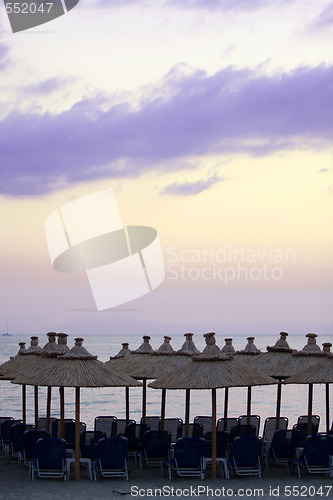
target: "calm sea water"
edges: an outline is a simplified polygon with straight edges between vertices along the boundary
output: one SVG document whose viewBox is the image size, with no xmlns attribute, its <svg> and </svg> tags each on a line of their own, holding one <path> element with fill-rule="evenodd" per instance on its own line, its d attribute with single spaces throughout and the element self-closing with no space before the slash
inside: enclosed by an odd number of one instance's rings
<svg viewBox="0 0 333 500">
<path fill-rule="evenodd" d="M 114 415 L 120 418 L 125 418 L 125 388 L 101 388 L 95 389 L 81 388 L 81 420 L 85 422 L 88 429 L 92 429 L 95 416 L 100 415 Z M 106 361 L 120 351 L 122 341 L 129 342 L 129 349 L 137 349 L 142 343 L 142 335 L 128 335 L 124 336 L 94 334 L 85 336 L 84 347 L 102 361 Z M 307 413 L 307 385 L 290 385 L 283 387 L 282 398 L 281 415 L 288 417 L 290 426 L 296 422 L 299 415 Z M 257 414 L 261 416 L 262 425 L 266 417 L 275 415 L 276 386 L 263 386 L 252 388 L 252 414 Z M 21 419 L 21 387 L 8 381 L 0 381 L 0 415 L 8 415 Z M 211 411 L 211 391 L 202 390 L 191 392 L 191 420 L 197 415 L 209 415 Z M 167 391 L 166 416 L 184 418 L 185 398 L 185 391 L 181 390 Z M 229 416 L 238 416 L 246 413 L 247 388 L 234 388 L 229 390 Z M 18 351 L 18 342 L 25 341 L 30 346 L 30 337 L 13 335 L 9 337 L 0 337 L 0 363 L 5 362 Z M 313 413 L 321 416 L 321 430 L 325 430 L 325 385 L 315 385 L 314 390 Z M 147 389 L 147 415 L 160 415 L 161 390 Z M 138 388 L 130 388 L 130 418 L 140 420 L 142 390 Z M 65 391 L 65 418 L 75 418 L 75 410 L 74 389 L 68 387 Z M 262 335 L 255 338 L 255 345 L 264 352 L 267 345 L 274 345 L 279 335 Z M 27 422 L 34 422 L 34 408 L 33 387 L 27 387 Z M 288 340 L 291 348 L 300 349 L 306 344 L 306 335 L 289 335 Z M 39 416 L 45 416 L 46 408 L 46 388 L 39 387 Z M 52 416 L 59 417 L 59 391 L 54 387 L 52 399 Z M 224 389 L 217 390 L 217 417 L 223 417 Z M 236 350 L 245 348 L 247 335 L 233 335 L 233 344 Z M 178 350 L 184 342 L 184 335 L 173 335 L 171 345 Z M 205 345 L 203 336 L 198 334 L 192 337 L 198 349 L 202 350 Z M 157 349 L 163 342 L 163 336 L 156 335 L 151 338 L 151 345 Z M 324 342 L 333 342 L 332 335 L 318 335 L 317 342 L 320 346 Z M 225 335 L 216 335 L 217 345 L 223 348 Z M 69 347 L 74 346 L 74 338 L 69 335 L 68 342 Z M 48 338 L 40 336 L 40 345 L 44 346 Z M 333 387 L 331 387 L 330 400 L 333 401 Z"/>
</svg>

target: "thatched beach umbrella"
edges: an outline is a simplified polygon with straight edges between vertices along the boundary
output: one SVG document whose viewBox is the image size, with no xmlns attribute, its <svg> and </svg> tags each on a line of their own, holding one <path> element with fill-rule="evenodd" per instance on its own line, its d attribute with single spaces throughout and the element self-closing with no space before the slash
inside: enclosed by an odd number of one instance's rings
<svg viewBox="0 0 333 500">
<path fill-rule="evenodd" d="M 291 349 L 286 339 L 289 333 L 285 332 L 280 332 L 280 337 L 274 346 L 267 346 L 267 352 L 263 353 L 259 356 L 252 356 L 249 365 L 253 368 L 257 369 L 278 380 L 277 393 L 276 416 L 276 429 L 279 429 L 280 423 L 281 397 L 282 389 L 282 384 L 281 382 L 284 377 L 281 374 L 280 368 L 282 363 L 291 359 L 291 354 L 296 350 Z"/>
<path fill-rule="evenodd" d="M 15 357 L 4 363 L 0 367 L 0 372 L 1 374 L 0 379 L 5 380 L 12 380 L 19 373 L 32 361 L 34 363 L 39 359 L 42 349 L 38 344 L 38 336 L 31 336 L 31 346 L 27 349 L 20 349 L 18 353 Z M 26 421 L 26 386 L 22 384 L 22 419 L 25 424 Z M 38 386 L 34 386 L 34 399 L 35 421 L 36 428 L 38 428 Z"/>
<path fill-rule="evenodd" d="M 197 348 L 193 340 L 193 333 L 185 333 L 184 335 L 186 340 L 185 341 L 182 346 L 177 352 L 177 354 L 191 355 L 195 355 L 200 354 L 200 352 Z"/>
<path fill-rule="evenodd" d="M 105 366 L 114 370 L 128 374 L 142 361 L 145 363 L 147 363 L 148 358 L 146 357 L 155 352 L 153 348 L 150 344 L 150 336 L 145 335 L 143 338 L 143 342 L 138 349 L 131 352 L 130 355 L 124 355 L 113 358 L 111 356 L 109 361 L 105 362 Z M 147 392 L 146 381 L 147 379 L 143 378 L 142 381 L 143 390 L 142 395 L 142 416 L 143 422 L 145 422 L 146 414 L 146 390 Z M 126 416 L 127 420 L 130 416 Z M 126 414 L 129 412 L 127 410 Z M 126 399 L 127 402 L 127 396 Z"/>
<path fill-rule="evenodd" d="M 143 358 L 136 366 L 128 369 L 128 374 L 134 378 L 142 380 L 155 379 L 166 375 L 175 370 L 184 366 L 189 363 L 191 359 L 191 355 L 184 352 L 187 350 L 196 350 L 194 343 L 189 341 L 184 347 L 183 352 L 181 349 L 176 353 L 170 343 L 172 339 L 170 336 L 164 336 L 164 341 L 160 347 L 149 357 L 149 361 L 147 364 L 147 357 Z M 163 429 L 165 416 L 166 394 L 166 390 L 162 388 L 161 409 L 161 429 Z"/>
<path fill-rule="evenodd" d="M 250 385 L 263 385 L 276 383 L 276 381 L 268 376 L 250 368 L 246 368 L 221 352 L 215 343 L 215 333 L 211 332 L 204 335 L 206 342 L 206 346 L 202 354 L 192 357 L 191 362 L 185 366 L 160 378 L 148 385 L 156 389 L 186 389 L 186 395 L 185 422 L 186 435 L 188 435 L 190 390 L 197 389 L 210 389 L 212 392 L 212 469 L 213 478 L 216 478 L 216 389 L 228 387 L 246 387 Z"/>
<path fill-rule="evenodd" d="M 57 358 L 57 361 L 49 365 L 48 369 L 36 369 L 34 374 L 22 376 L 12 381 L 14 383 L 45 386 L 70 387 L 75 387 L 76 412 L 75 423 L 75 455 L 76 459 L 75 474 L 75 478 L 79 480 L 80 472 L 80 441 L 79 437 L 80 433 L 80 387 L 108 387 L 141 386 L 141 383 L 122 373 L 113 372 L 94 356 L 87 351 L 82 345 L 83 338 L 76 338 L 74 347 L 67 353 Z"/>
<path fill-rule="evenodd" d="M 37 370 L 42 369 L 47 371 L 52 361 L 56 357 L 64 354 L 69 351 L 67 344 L 67 334 L 63 333 L 58 334 L 55 332 L 47 332 L 48 341 L 43 348 L 38 348 L 38 356 L 29 356 L 25 358 L 25 362 L 15 372 L 15 378 L 23 376 L 27 373 L 31 375 Z M 50 425 L 51 401 L 51 387 L 47 387 L 47 393 L 46 430 L 49 431 Z M 38 407 L 35 407 L 35 425 L 38 430 Z M 60 398 L 61 408 L 61 416 L 63 413 L 63 408 L 64 402 L 62 397 Z M 61 418 L 61 429 L 63 429 L 63 421 Z M 35 393 L 39 388 L 35 385 Z M 58 337 L 58 343 L 56 343 L 56 337 Z"/>
<path fill-rule="evenodd" d="M 19 350 L 16 355 L 17 356 L 12 357 L 7 361 L 0 365 L 0 380 L 10 380 L 13 378 L 10 374 L 10 367 L 14 368 L 15 364 L 20 364 L 24 358 L 23 357 L 26 351 L 25 344 L 27 343 L 23 342 L 19 342 Z M 26 422 L 26 387 L 22 385 L 22 419 L 25 424 Z M 5 374 L 9 368 L 9 375 Z"/>
<path fill-rule="evenodd" d="M 301 372 L 290 377 L 284 382 L 287 384 L 308 384 L 310 389 L 314 384 L 325 384 L 326 388 L 326 432 L 328 433 L 330 429 L 330 408 L 329 385 L 333 383 L 333 355 L 330 351 L 331 343 L 323 343 L 323 351 L 326 355 L 326 356 L 319 365 L 314 365 Z M 312 408 L 312 400 L 309 404 L 308 413 L 308 420 L 311 420 Z M 309 398 L 311 392 L 309 390 Z"/>
<path fill-rule="evenodd" d="M 293 352 L 291 358 L 282 363 L 280 367 L 280 376 L 285 379 L 304 371 L 312 366 L 319 367 L 325 360 L 327 354 L 320 349 L 316 342 L 317 335 L 313 333 L 308 333 L 306 336 L 308 340 L 307 343 L 302 350 Z M 313 384 L 309 382 L 308 401 L 308 433 L 311 433 L 313 390 Z"/>
<path fill-rule="evenodd" d="M 105 362 L 105 366 L 109 366 L 117 371 L 117 367 L 116 363 L 114 363 L 114 360 L 117 360 L 125 357 L 131 354 L 131 350 L 129 348 L 129 343 L 125 342 L 124 342 L 121 349 L 114 357 L 110 356 L 110 360 L 113 360 L 113 363 Z M 126 416 L 126 420 L 129 420 L 129 388 L 127 385 L 125 388 L 125 405 L 126 407 L 125 412 Z M 122 360 L 119 367 L 118 371 L 124 369 L 124 365 Z"/>
</svg>

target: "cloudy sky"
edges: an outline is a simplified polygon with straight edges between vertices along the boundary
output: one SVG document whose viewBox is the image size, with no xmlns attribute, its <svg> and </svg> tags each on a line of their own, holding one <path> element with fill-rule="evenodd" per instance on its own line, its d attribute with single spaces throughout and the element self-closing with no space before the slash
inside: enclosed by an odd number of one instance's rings
<svg viewBox="0 0 333 500">
<path fill-rule="evenodd" d="M 272 333 L 280 331 L 330 333 L 332 329 L 332 235 L 333 169 L 332 146 L 333 120 L 333 2 L 301 0 L 83 0 L 69 13 L 44 25 L 13 35 L 4 7 L 0 5 L 0 169 L 1 245 L 0 325 L 4 330 L 7 320 L 12 332 L 42 332 L 65 329 L 69 333 L 107 332 L 170 333 L 215 331 L 221 333 Z M 67 202 L 112 187 L 124 225 L 148 225 L 157 229 L 165 257 L 166 279 L 156 290 L 127 304 L 97 312 L 86 274 L 57 273 L 50 263 L 45 234 L 45 218 Z"/>
</svg>

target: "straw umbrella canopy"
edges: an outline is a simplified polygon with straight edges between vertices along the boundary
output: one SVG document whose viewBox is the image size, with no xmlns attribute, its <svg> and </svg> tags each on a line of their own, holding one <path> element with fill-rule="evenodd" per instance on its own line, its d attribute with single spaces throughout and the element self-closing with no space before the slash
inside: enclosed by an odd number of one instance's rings
<svg viewBox="0 0 333 500">
<path fill-rule="evenodd" d="M 238 363 L 230 356 L 224 355 L 215 343 L 214 331 L 204 335 L 206 342 L 206 347 L 201 355 L 193 356 L 190 363 L 183 367 L 150 383 L 149 386 L 156 389 L 186 389 L 186 395 L 185 422 L 186 435 L 188 435 L 190 390 L 197 389 L 210 389 L 212 392 L 212 469 L 213 478 L 216 478 L 216 389 L 228 387 L 246 387 L 250 385 L 263 385 L 276 383 L 276 381 L 268 376 L 250 368 L 244 368 L 244 366 Z"/>
<path fill-rule="evenodd" d="M 319 367 L 325 360 L 327 353 L 323 352 L 317 344 L 316 339 L 317 335 L 314 333 L 309 333 L 306 335 L 307 339 L 307 343 L 302 350 L 293 352 L 290 358 L 282 363 L 279 369 L 281 378 L 288 378 L 301 372 L 313 366 Z M 311 424 L 313 393 L 313 384 L 309 382 L 308 399 L 308 433 L 311 433 Z"/>
<path fill-rule="evenodd" d="M 284 377 L 281 374 L 280 368 L 282 363 L 291 359 L 291 354 L 296 350 L 291 349 L 286 339 L 289 334 L 286 332 L 280 332 L 280 337 L 277 341 L 274 346 L 267 346 L 267 352 L 263 353 L 259 356 L 252 356 L 249 365 L 250 366 L 278 380 L 277 393 L 276 416 L 276 429 L 279 429 L 280 423 L 281 396 L 282 390 L 282 384 L 281 382 Z"/>
<path fill-rule="evenodd" d="M 11 380 L 32 360 L 34 362 L 39 359 L 42 349 L 38 344 L 38 336 L 31 336 L 31 344 L 29 348 L 25 349 L 24 343 L 20 343 L 20 349 L 17 355 L 1 365 L 0 368 L 0 379 L 5 380 Z M 22 384 L 22 419 L 25 424 L 26 421 L 26 386 Z M 35 420 L 35 423 L 38 427 L 38 386 L 35 386 L 34 391 Z"/>
<path fill-rule="evenodd" d="M 317 364 L 310 367 L 305 370 L 290 377 L 284 382 L 287 384 L 308 384 L 310 388 L 314 384 L 325 384 L 326 388 L 326 432 L 328 433 L 330 429 L 330 408 L 329 385 L 333 383 L 333 354 L 329 351 L 333 344 L 329 343 L 323 343 L 323 351 L 326 355 L 322 360 L 319 366 Z"/>
<path fill-rule="evenodd" d="M 23 376 L 27 373 L 32 374 L 37 370 L 43 369 L 44 370 L 48 370 L 52 362 L 54 362 L 55 358 L 64 354 L 69 351 L 67 344 L 67 339 L 68 335 L 65 333 L 47 332 L 48 341 L 41 350 L 39 356 L 29 356 L 24 364 L 15 374 L 15 378 Z M 47 395 L 46 430 L 49 431 L 50 427 L 51 403 L 51 385 L 47 389 Z M 63 389 L 60 392 L 60 413 L 61 417 L 60 419 L 61 437 L 63 437 L 64 415 L 64 394 Z M 38 408 L 35 407 L 35 425 L 38 429 Z M 56 337 L 58 337 L 58 343 L 56 343 Z M 35 392 L 37 389 L 35 385 Z"/>
<path fill-rule="evenodd" d="M 239 362 L 247 365 L 252 363 L 253 359 L 253 358 L 258 356 L 262 353 L 261 352 L 256 346 L 254 343 L 255 337 L 251 336 L 247 337 L 247 343 L 244 349 L 243 350 L 239 350 L 235 352 L 235 359 Z"/>
<path fill-rule="evenodd" d="M 132 369 L 142 362 L 147 363 L 147 356 L 155 352 L 153 348 L 150 343 L 150 336 L 145 335 L 143 338 L 143 342 L 138 349 L 133 351 L 128 355 L 124 354 L 119 356 L 120 352 L 115 358 L 110 357 L 109 361 L 105 362 L 105 366 L 114 370 L 128 374 L 130 374 Z M 146 413 L 146 393 L 147 389 L 146 384 L 146 380 L 144 377 L 142 380 L 143 391 L 142 394 L 142 415 L 143 421 L 145 421 Z M 126 394 L 126 418 L 129 418 L 128 410 L 129 396 L 128 391 Z M 141 379 L 143 377 L 136 377 Z M 123 346 L 124 349 L 124 343 Z"/>
<path fill-rule="evenodd" d="M 156 379 L 186 365 L 190 362 L 191 356 L 188 351 L 196 352 L 197 350 L 192 340 L 187 340 L 181 349 L 177 352 L 174 350 L 170 343 L 172 339 L 170 336 L 164 336 L 164 340 L 161 346 L 153 353 L 149 356 L 149 363 L 147 363 L 147 358 L 142 359 L 137 365 L 128 369 L 128 374 L 134 378 L 146 380 L 151 379 Z M 163 429 L 165 416 L 166 394 L 166 390 L 162 388 L 161 409 L 161 429 Z"/>
<path fill-rule="evenodd" d="M 108 387 L 141 386 L 141 383 L 123 373 L 118 373 L 107 368 L 102 362 L 97 360 L 97 356 L 91 354 L 82 346 L 83 338 L 76 338 L 74 347 L 65 354 L 57 358 L 57 361 L 49 365 L 48 369 L 42 368 L 36 369 L 33 374 L 27 374 L 13 380 L 12 383 L 46 386 L 69 387 L 74 387 L 76 399 L 75 438 L 75 478 L 79 480 L 80 474 L 80 444 L 79 440 L 80 428 L 80 387 Z"/>
</svg>

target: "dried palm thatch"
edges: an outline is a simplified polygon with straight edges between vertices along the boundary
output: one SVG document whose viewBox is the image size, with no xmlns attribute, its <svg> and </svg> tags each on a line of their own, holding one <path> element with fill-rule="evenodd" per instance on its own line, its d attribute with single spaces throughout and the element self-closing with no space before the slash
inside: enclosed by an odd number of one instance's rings
<svg viewBox="0 0 333 500">
<path fill-rule="evenodd" d="M 185 333 L 184 335 L 186 339 L 184 343 L 181 348 L 177 352 L 177 354 L 192 355 L 200 354 L 200 352 L 196 347 L 193 341 L 193 333 Z"/>
<path fill-rule="evenodd" d="M 326 355 L 320 348 L 316 343 L 316 339 L 317 335 L 313 333 L 309 333 L 305 336 L 309 339 L 307 343 L 301 351 L 293 351 L 288 359 L 281 363 L 278 374 L 280 379 L 284 379 L 291 376 L 303 371 L 310 367 L 315 365 L 320 366 L 322 362 L 324 362 Z"/>
<path fill-rule="evenodd" d="M 121 351 L 114 357 L 110 357 L 110 359 L 104 363 L 107 367 L 115 370 L 121 372 L 129 373 L 129 370 L 134 367 L 143 360 L 146 362 L 147 360 L 147 355 L 151 354 L 155 352 L 149 342 L 150 340 L 150 336 L 143 336 L 143 342 L 140 347 L 136 350 L 132 351 L 129 355 L 124 354 L 124 352 L 120 355 Z M 124 343 L 123 346 L 124 349 Z"/>
<path fill-rule="evenodd" d="M 232 344 L 233 339 L 231 338 L 225 338 L 225 344 L 221 350 L 224 354 L 229 355 L 234 355 L 235 353 L 235 349 Z"/>
<path fill-rule="evenodd" d="M 17 356 L 10 357 L 10 359 L 0 365 L 0 379 L 5 380 L 7 380 L 11 378 L 10 376 L 6 376 L 6 375 L 11 369 L 15 370 L 15 367 L 20 366 L 24 358 L 24 354 L 26 353 L 25 342 L 19 342 L 19 349 L 16 355 Z"/>
<path fill-rule="evenodd" d="M 239 362 L 247 365 L 251 363 L 253 359 L 252 358 L 261 354 L 261 351 L 256 347 L 254 343 L 255 337 L 249 336 L 251 337 L 246 337 L 248 342 L 244 349 L 239 351 L 236 351 L 235 355 L 235 359 Z"/>
<path fill-rule="evenodd" d="M 82 345 L 83 338 L 75 338 L 75 345 L 71 350 L 59 357 L 55 358 L 52 363 L 50 359 L 45 358 L 43 365 L 37 366 L 34 370 L 24 374 L 22 373 L 12 381 L 16 383 L 30 385 L 68 387 L 102 387 L 135 386 L 141 386 L 141 383 L 135 380 L 123 373 L 118 373 L 107 368 L 103 362 L 97 360 L 97 356 L 91 355 Z"/>
<path fill-rule="evenodd" d="M 163 343 L 156 352 L 151 354 L 149 358 L 149 362 L 147 364 L 147 358 L 143 357 L 135 366 L 130 366 L 127 373 L 131 376 L 138 379 L 154 379 L 167 374 L 175 370 L 184 366 L 190 362 L 190 356 L 177 354 L 172 347 L 170 343 L 171 337 L 165 335 Z"/>
<path fill-rule="evenodd" d="M 280 332 L 280 338 L 273 347 L 267 346 L 267 352 L 263 353 L 259 356 L 254 356 L 250 358 L 249 366 L 259 370 L 274 378 L 281 379 L 280 372 L 280 367 L 282 363 L 291 359 L 291 354 L 296 351 L 290 348 L 286 338 L 289 334 L 286 332 Z"/>
<path fill-rule="evenodd" d="M 27 349 L 22 345 L 26 343 L 20 343 L 20 348 L 16 356 L 1 365 L 0 366 L 0 379 L 5 380 L 9 380 L 15 377 L 17 373 L 21 371 L 26 365 L 29 360 L 32 359 L 34 360 L 39 359 L 42 349 L 38 344 L 38 337 L 32 335 L 31 340 L 31 346 Z"/>
</svg>

